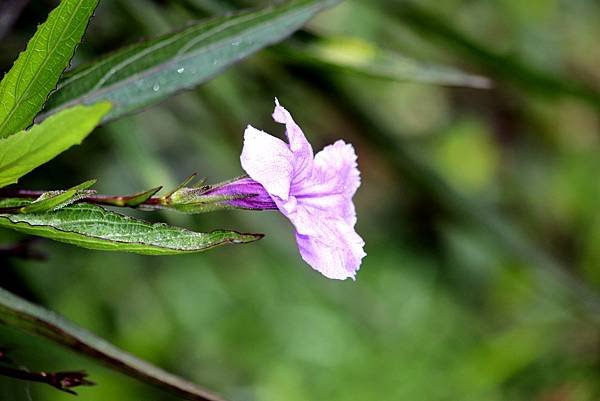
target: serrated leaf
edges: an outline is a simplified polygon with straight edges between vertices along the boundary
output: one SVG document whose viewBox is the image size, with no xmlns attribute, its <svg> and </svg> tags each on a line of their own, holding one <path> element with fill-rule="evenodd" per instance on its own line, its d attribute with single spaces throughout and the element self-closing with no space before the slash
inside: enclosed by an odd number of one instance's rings
<svg viewBox="0 0 600 401">
<path fill-rule="evenodd" d="M 105 119 L 112 119 L 137 110 L 156 102 L 180 90 L 193 87 L 208 80 L 226 68 L 266 46 L 282 40 L 300 27 L 318 12 L 339 2 L 339 0 L 294 0 L 289 2 L 255 11 L 221 17 L 198 23 L 180 32 L 172 33 L 122 49 L 92 64 L 78 68 L 64 76 L 57 89 L 48 102 L 46 115 L 73 104 L 92 103 L 101 100 L 110 100 L 115 107 Z"/>
<path fill-rule="evenodd" d="M 8 214 L 0 215 L 0 226 L 29 234 L 40 236 L 90 249 L 129 252 L 152 255 L 163 255 L 196 252 L 203 251 L 223 244 L 252 242 L 263 237 L 259 234 L 244 234 L 232 231 L 219 230 L 208 233 L 199 233 L 161 223 L 153 224 L 112 212 L 91 204 L 75 204 L 50 212 L 38 214 Z M 10 207 L 18 205 L 26 205 L 30 201 L 9 199 L 0 203 L 0 207 Z"/>
<path fill-rule="evenodd" d="M 392 51 L 382 49 L 375 44 L 358 38 L 337 36 L 339 37 L 318 37 L 313 41 L 302 46 L 282 46 L 277 49 L 278 54 L 284 56 L 289 60 L 309 64 L 322 66 L 337 70 L 342 70 L 382 79 L 405 82 L 415 82 L 439 85 L 469 87 L 484 89 L 491 86 L 490 80 L 482 76 L 466 73 L 456 68 L 420 62 Z"/>
<path fill-rule="evenodd" d="M 58 209 L 66 206 L 87 195 L 91 191 L 84 191 L 96 183 L 95 179 L 89 180 L 76 186 L 64 191 L 53 191 L 44 193 L 36 200 L 20 209 L 20 213 L 40 213 Z"/>
<path fill-rule="evenodd" d="M 16 182 L 22 176 L 44 163 L 50 160 L 68 148 L 81 142 L 96 126 L 104 115 L 109 111 L 111 106 L 107 101 L 91 106 L 77 106 L 64 110 L 26 131 L 22 131 L 6 138 L 0 139 L 0 187 Z"/>
<path fill-rule="evenodd" d="M 34 117 L 42 108 L 44 103 L 51 91 L 55 88 L 61 74 L 68 65 L 76 47 L 81 40 L 90 19 L 99 0 L 63 0 L 49 15 L 47 21 L 39 26 L 35 34 L 29 42 L 25 51 L 21 53 L 13 66 L 4 77 L 0 83 L 0 138 L 9 136 L 30 125 Z"/>
</svg>

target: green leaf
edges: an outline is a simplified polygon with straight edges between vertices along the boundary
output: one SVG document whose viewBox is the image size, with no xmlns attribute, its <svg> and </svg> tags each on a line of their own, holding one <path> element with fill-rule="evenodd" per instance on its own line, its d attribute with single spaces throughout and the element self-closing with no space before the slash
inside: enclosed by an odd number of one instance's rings
<svg viewBox="0 0 600 401">
<path fill-rule="evenodd" d="M 161 223 L 153 224 L 112 212 L 91 204 L 75 204 L 50 212 L 38 214 L 8 214 L 0 215 L 0 226 L 30 234 L 40 236 L 90 249 L 129 252 L 153 255 L 164 255 L 204 251 L 217 246 L 230 243 L 234 244 L 252 242 L 263 237 L 259 234 L 244 234 L 232 231 L 219 230 L 208 233 L 199 233 Z M 0 207 L 10 207 L 28 204 L 31 201 L 8 199 L 0 203 Z"/>
<path fill-rule="evenodd" d="M 348 71 L 376 78 L 398 81 L 408 81 L 440 85 L 480 88 L 488 88 L 492 85 L 487 78 L 480 76 L 466 73 L 451 67 L 422 63 L 391 51 L 385 50 L 370 42 L 358 38 L 348 37 L 321 37 L 303 46 L 282 46 L 278 48 L 276 53 L 283 57 L 302 63 L 327 67 L 336 70 Z"/>
<path fill-rule="evenodd" d="M 194 384 L 167 372 L 118 348 L 84 329 L 70 322 L 53 312 L 31 303 L 5 290 L 0 287 L 0 324 L 5 325 L 19 329 L 30 334 L 43 337 L 53 342 L 67 347 L 80 354 L 86 355 L 111 368 L 132 377 L 168 391 L 184 399 L 198 401 L 223 401 L 223 399 L 210 393 Z"/>
<path fill-rule="evenodd" d="M 575 97 L 584 101 L 600 110 L 600 91 L 588 82 L 550 73 L 526 63 L 520 58 L 510 53 L 506 54 L 492 49 L 489 43 L 482 42 L 456 28 L 454 21 L 440 16 L 434 11 L 425 8 L 413 1 L 403 1 L 401 2 L 387 2 L 389 14 L 397 16 L 401 23 L 447 48 L 461 58 L 478 66 L 494 76 L 496 80 L 512 84 L 548 97 L 567 96 Z"/>
<path fill-rule="evenodd" d="M 36 200 L 20 209 L 20 213 L 40 213 L 59 209 L 68 205 L 88 195 L 90 191 L 85 190 L 95 184 L 97 180 L 93 179 L 85 182 L 69 189 L 64 191 L 52 191 L 44 193 Z"/>
<path fill-rule="evenodd" d="M 37 31 L 29 42 L 25 51 L 21 53 L 13 66 L 0 83 L 0 138 L 7 137 L 30 125 L 34 117 L 42 108 L 44 103 L 51 91 L 55 88 L 61 74 L 68 65 L 76 47 L 80 41 L 99 0 L 63 0 L 49 15 L 47 21 L 38 27 Z"/>
<path fill-rule="evenodd" d="M 234 63 L 243 59 L 264 47 L 283 39 L 299 28 L 318 12 L 337 3 L 340 0 L 295 0 L 256 11 L 221 17 L 198 23 L 180 32 L 172 33 L 122 49 L 92 64 L 78 68 L 64 76 L 55 92 L 48 101 L 46 114 L 51 114 L 62 108 L 81 103 L 87 104 L 102 100 L 110 100 L 114 109 L 104 119 L 113 119 L 126 113 L 133 112 L 158 101 L 180 90 L 193 87 L 207 81 Z"/>
<path fill-rule="evenodd" d="M 78 144 L 94 129 L 104 115 L 109 111 L 111 106 L 107 101 L 91 106 L 78 106 L 64 110 L 26 131 L 22 131 L 9 137 L 0 139 L 0 187 L 16 182 L 22 176 L 44 163 L 50 160 L 73 145 Z"/>
</svg>

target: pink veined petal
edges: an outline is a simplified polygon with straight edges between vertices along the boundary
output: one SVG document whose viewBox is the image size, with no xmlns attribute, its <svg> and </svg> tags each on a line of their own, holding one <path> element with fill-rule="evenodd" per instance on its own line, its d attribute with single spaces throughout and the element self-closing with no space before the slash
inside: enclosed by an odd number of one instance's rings
<svg viewBox="0 0 600 401">
<path fill-rule="evenodd" d="M 294 174 L 293 181 L 298 182 L 303 180 L 310 176 L 313 160 L 313 151 L 311 146 L 300 127 L 296 124 L 291 115 L 284 107 L 280 105 L 276 97 L 275 102 L 276 106 L 272 115 L 273 119 L 279 123 L 285 124 L 286 128 L 286 135 L 288 139 L 290 149 L 294 155 Z"/>
<path fill-rule="evenodd" d="M 316 235 L 320 232 L 318 216 L 320 211 L 299 205 L 296 196 L 291 195 L 288 200 L 284 201 L 275 198 L 275 202 L 280 212 L 290 220 L 294 226 L 296 233 L 304 235 Z"/>
<path fill-rule="evenodd" d="M 351 199 L 360 185 L 360 173 L 357 167 L 357 159 L 353 146 L 339 140 L 333 144 L 327 146 L 315 156 L 311 178 L 304 181 L 299 185 L 294 185 L 292 193 L 297 197 L 299 203 L 307 207 L 320 210 L 322 214 L 332 215 L 341 217 L 345 222 L 353 227 L 356 222 L 356 213 Z"/>
<path fill-rule="evenodd" d="M 343 140 L 338 140 L 333 144 L 327 146 L 316 155 L 314 160 L 315 168 L 315 176 L 321 179 L 325 178 L 329 178 L 330 183 L 337 189 L 343 191 L 347 196 L 352 197 L 360 185 L 360 173 L 357 166 L 357 157 L 353 146 L 344 142 Z"/>
<path fill-rule="evenodd" d="M 311 267 L 329 278 L 342 279 L 353 278 L 361 263 L 362 258 L 366 255 L 363 250 L 364 242 L 354 229 L 352 225 L 343 220 L 340 216 L 334 216 L 324 213 L 319 209 L 313 208 L 297 203 L 293 196 L 287 201 L 275 200 L 280 211 L 291 221 L 295 228 L 298 247 L 302 257 Z"/>
<path fill-rule="evenodd" d="M 281 140 L 249 125 L 246 129 L 244 135 L 244 144 L 240 159 L 242 167 L 250 177 L 262 185 L 270 195 L 276 196 L 284 200 L 288 199 L 293 172 L 293 164 L 294 156 L 286 144 Z"/>
<path fill-rule="evenodd" d="M 296 238 L 299 250 L 302 257 L 312 268 L 318 271 L 328 278 L 343 280 L 349 278 L 353 279 L 360 266 L 362 259 L 366 254 L 363 249 L 365 243 L 360 236 L 356 233 L 352 227 L 340 219 L 327 219 L 320 221 L 319 234 L 305 235 L 297 233 Z"/>
</svg>

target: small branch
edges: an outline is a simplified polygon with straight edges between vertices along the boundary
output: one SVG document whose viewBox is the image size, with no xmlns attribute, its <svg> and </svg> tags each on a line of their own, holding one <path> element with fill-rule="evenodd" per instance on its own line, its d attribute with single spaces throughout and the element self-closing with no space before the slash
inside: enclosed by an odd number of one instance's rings
<svg viewBox="0 0 600 401">
<path fill-rule="evenodd" d="M 74 395 L 78 394 L 70 388 L 81 386 L 93 386 L 95 383 L 86 379 L 87 375 L 86 371 L 72 371 L 50 372 L 32 372 L 24 368 L 15 368 L 6 365 L 14 362 L 7 356 L 8 352 L 8 348 L 4 347 L 0 347 L 0 375 L 20 380 L 43 383 L 47 384 L 60 390 Z"/>
<path fill-rule="evenodd" d="M 71 388 L 81 386 L 93 386 L 95 383 L 86 379 L 87 373 L 83 371 L 46 372 L 31 372 L 24 369 L 4 366 L 0 366 L 0 375 L 20 380 L 34 382 L 45 383 L 59 390 L 75 395 L 78 394 Z"/>
<path fill-rule="evenodd" d="M 131 195 L 111 195 L 93 194 L 79 199 L 74 203 L 88 203 L 107 206 L 124 207 L 128 207 L 135 208 L 142 207 L 146 209 L 157 209 L 165 203 L 165 197 L 157 197 L 151 196 L 159 191 L 163 187 L 158 187 L 147 191 Z M 0 199 L 4 198 L 37 199 L 43 194 L 50 191 L 40 191 L 17 189 L 2 189 L 0 192 Z M 0 213 L 17 213 L 20 207 L 8 207 L 6 208 L 0 208 Z"/>
</svg>

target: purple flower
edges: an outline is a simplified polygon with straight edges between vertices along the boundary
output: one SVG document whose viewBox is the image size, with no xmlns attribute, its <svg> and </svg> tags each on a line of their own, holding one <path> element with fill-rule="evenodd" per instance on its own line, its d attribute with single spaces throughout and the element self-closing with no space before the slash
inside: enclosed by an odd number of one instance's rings
<svg viewBox="0 0 600 401">
<path fill-rule="evenodd" d="M 302 257 L 308 264 L 329 278 L 336 279 L 354 278 L 363 257 L 367 254 L 363 251 L 364 241 L 355 231 L 356 215 L 352 198 L 360 184 L 360 174 L 357 168 L 356 155 L 352 146 L 340 140 L 326 147 L 313 158 L 313 149 L 290 114 L 277 100 L 273 116 L 274 120 L 285 125 L 288 144 L 273 136 L 249 126 L 245 129 L 244 146 L 240 158 L 242 166 L 251 179 L 261 185 L 279 210 L 291 221 L 295 228 L 298 247 Z M 265 194 L 254 187 L 256 200 L 265 205 Z M 253 196 L 245 199 L 246 205 L 251 205 Z M 244 186 L 253 185 L 249 180 L 240 184 Z"/>
</svg>

